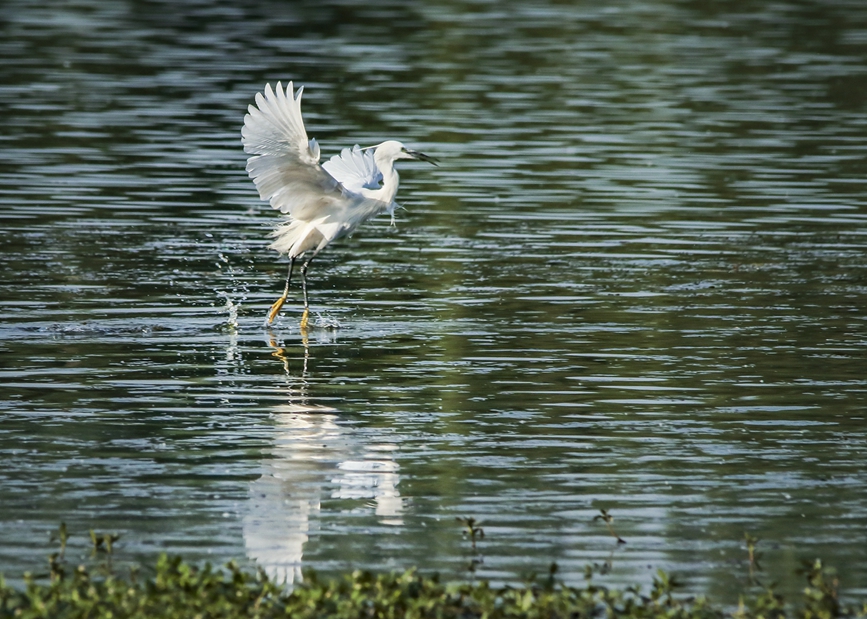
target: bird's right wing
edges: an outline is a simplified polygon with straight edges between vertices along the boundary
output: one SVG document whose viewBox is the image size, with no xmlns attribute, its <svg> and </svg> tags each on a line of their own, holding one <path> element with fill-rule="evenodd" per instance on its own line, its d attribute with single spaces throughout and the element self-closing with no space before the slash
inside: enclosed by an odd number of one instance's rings
<svg viewBox="0 0 867 619">
<path fill-rule="evenodd" d="M 362 188 L 379 189 L 383 177 L 374 160 L 374 151 L 370 149 L 362 149 L 357 143 L 352 149 L 344 148 L 339 155 L 334 156 L 321 166 L 344 187 L 354 193 L 359 193 Z"/>
<path fill-rule="evenodd" d="M 300 109 L 303 86 L 293 95 L 293 84 L 291 80 L 284 91 L 279 81 L 274 92 L 268 83 L 263 93 L 256 93 L 256 106 L 249 105 L 242 132 L 244 151 L 252 155 L 247 161 L 246 170 L 254 182 L 263 200 L 269 200 L 272 207 L 295 218 L 308 220 L 342 196 L 342 189 L 338 181 L 319 165 L 320 149 L 315 139 L 308 140 Z"/>
</svg>

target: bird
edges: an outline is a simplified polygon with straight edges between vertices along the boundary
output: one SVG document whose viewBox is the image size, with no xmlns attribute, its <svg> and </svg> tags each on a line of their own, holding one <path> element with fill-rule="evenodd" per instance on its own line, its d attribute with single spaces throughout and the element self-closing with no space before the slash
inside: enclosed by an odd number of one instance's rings
<svg viewBox="0 0 867 619">
<path fill-rule="evenodd" d="M 271 307 L 264 323 L 270 326 L 286 302 L 296 259 L 303 258 L 301 273 L 304 309 L 301 321 L 302 331 L 308 327 L 309 308 L 306 275 L 312 260 L 331 242 L 352 233 L 365 221 L 384 212 L 390 214 L 394 225 L 395 198 L 399 184 L 399 176 L 394 167 L 396 161 L 406 159 L 418 160 L 437 165 L 437 160 L 407 147 L 399 141 L 389 140 L 362 149 L 357 143 L 320 164 L 320 147 L 315 138 L 308 139 L 300 108 L 303 86 L 295 90 L 291 80 L 284 89 L 279 80 L 274 90 L 269 83 L 255 97 L 255 105 L 249 104 L 242 131 L 242 145 L 249 157 L 245 167 L 261 198 L 285 216 L 270 234 L 275 239 L 269 247 L 290 258 L 284 292 Z"/>
</svg>

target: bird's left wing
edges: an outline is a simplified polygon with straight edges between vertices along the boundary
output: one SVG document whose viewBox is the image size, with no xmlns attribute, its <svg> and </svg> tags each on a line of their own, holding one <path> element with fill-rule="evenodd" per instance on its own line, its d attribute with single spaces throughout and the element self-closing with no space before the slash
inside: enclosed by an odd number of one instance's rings
<svg viewBox="0 0 867 619">
<path fill-rule="evenodd" d="M 263 200 L 269 200 L 272 207 L 295 218 L 307 220 L 341 197 L 343 190 L 337 180 L 319 165 L 320 149 L 315 139 L 308 140 L 300 109 L 303 86 L 293 95 L 293 84 L 291 80 L 284 91 L 279 81 L 274 92 L 268 83 L 263 93 L 256 93 L 256 106 L 249 105 L 242 132 L 244 151 L 252 155 L 247 161 L 246 170 L 254 182 Z"/>
<path fill-rule="evenodd" d="M 361 189 L 379 189 L 383 177 L 374 160 L 374 151 L 370 149 L 362 149 L 357 143 L 352 149 L 344 148 L 339 155 L 334 156 L 321 166 L 344 187 L 350 192 L 359 193 Z"/>
</svg>

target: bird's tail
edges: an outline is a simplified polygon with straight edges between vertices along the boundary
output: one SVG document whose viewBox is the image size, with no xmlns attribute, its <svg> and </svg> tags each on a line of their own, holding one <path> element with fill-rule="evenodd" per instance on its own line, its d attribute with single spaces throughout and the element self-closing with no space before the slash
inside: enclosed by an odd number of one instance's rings
<svg viewBox="0 0 867 619">
<path fill-rule="evenodd" d="M 316 246 L 319 240 L 311 238 L 315 235 L 315 227 L 310 222 L 294 219 L 290 219 L 278 225 L 270 235 L 276 239 L 268 246 L 282 254 L 286 254 L 290 257 L 295 257 Z"/>
</svg>

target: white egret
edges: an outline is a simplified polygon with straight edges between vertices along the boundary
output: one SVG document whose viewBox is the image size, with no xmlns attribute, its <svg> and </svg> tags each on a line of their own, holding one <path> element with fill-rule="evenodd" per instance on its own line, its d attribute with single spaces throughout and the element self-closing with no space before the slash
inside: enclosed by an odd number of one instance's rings
<svg viewBox="0 0 867 619">
<path fill-rule="evenodd" d="M 302 329 L 306 329 L 309 315 L 306 275 L 312 259 L 332 241 L 351 233 L 366 220 L 387 211 L 394 221 L 395 200 L 400 179 L 393 163 L 400 159 L 415 159 L 437 164 L 431 157 L 408 149 L 400 142 L 391 140 L 363 149 L 357 146 L 345 149 L 320 166 L 320 147 L 315 139 L 308 139 L 300 109 L 303 86 L 294 93 L 291 80 L 284 91 L 279 81 L 274 92 L 269 83 L 255 98 L 256 106 L 249 105 L 242 132 L 242 142 L 246 153 L 250 154 L 246 167 L 262 198 L 287 217 L 270 235 L 276 240 L 269 246 L 290 259 L 284 294 L 271 306 L 265 325 L 271 324 L 286 301 L 296 259 L 309 252 L 301 268 L 304 309 L 301 322 Z"/>
</svg>

